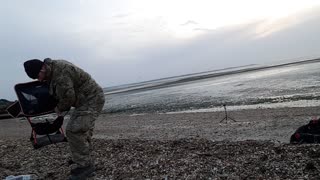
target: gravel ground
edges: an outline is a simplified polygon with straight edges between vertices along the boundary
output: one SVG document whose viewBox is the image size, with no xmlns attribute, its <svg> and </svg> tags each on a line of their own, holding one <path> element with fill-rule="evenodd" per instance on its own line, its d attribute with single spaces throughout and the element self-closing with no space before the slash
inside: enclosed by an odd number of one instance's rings
<svg viewBox="0 0 320 180">
<path fill-rule="evenodd" d="M 220 122 L 224 116 L 224 112 L 197 113 L 167 114 L 142 114 L 138 115 L 122 114 L 104 114 L 97 120 L 94 138 L 94 155 L 96 162 L 96 176 L 90 179 L 319 179 L 320 161 L 320 146 L 316 144 L 308 145 L 288 145 L 290 135 L 300 126 L 307 123 L 313 116 L 317 116 L 318 108 L 312 107 L 304 108 L 289 108 L 242 110 L 228 112 L 237 122 L 231 120 Z M 2 179 L 9 175 L 34 174 L 40 179 L 66 179 L 69 174 L 68 160 L 70 156 L 67 143 L 61 143 L 34 150 L 28 140 L 31 130 L 28 122 L 18 119 L 0 120 L 0 175 Z"/>
</svg>

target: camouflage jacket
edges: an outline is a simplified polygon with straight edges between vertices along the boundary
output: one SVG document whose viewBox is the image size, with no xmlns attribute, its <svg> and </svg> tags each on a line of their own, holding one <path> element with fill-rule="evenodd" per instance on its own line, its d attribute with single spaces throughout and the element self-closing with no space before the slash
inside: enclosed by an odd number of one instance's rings
<svg viewBox="0 0 320 180">
<path fill-rule="evenodd" d="M 67 61 L 63 60 L 52 60 L 48 58 L 43 61 L 47 70 L 46 74 L 47 80 L 49 84 L 49 93 L 54 96 L 54 97 L 58 102 L 57 106 L 60 111 L 64 111 L 69 109 L 72 107 L 79 107 L 84 106 L 98 94 L 103 92 L 102 88 L 101 88 L 89 74 L 80 68 Z"/>
</svg>

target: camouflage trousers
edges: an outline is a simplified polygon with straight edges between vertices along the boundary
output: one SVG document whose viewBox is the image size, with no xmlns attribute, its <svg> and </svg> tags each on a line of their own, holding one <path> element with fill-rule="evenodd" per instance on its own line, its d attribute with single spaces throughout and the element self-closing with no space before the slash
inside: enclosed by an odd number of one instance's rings
<svg viewBox="0 0 320 180">
<path fill-rule="evenodd" d="M 93 99 L 87 102 L 86 105 L 76 108 L 71 116 L 69 121 L 66 127 L 66 133 L 72 157 L 73 162 L 75 163 L 77 167 L 81 167 L 89 165 L 94 163 L 91 156 L 92 146 L 92 140 L 91 140 L 93 133 L 95 122 L 99 115 L 103 107 L 105 100 L 104 95 L 105 94 L 101 93 Z"/>
</svg>

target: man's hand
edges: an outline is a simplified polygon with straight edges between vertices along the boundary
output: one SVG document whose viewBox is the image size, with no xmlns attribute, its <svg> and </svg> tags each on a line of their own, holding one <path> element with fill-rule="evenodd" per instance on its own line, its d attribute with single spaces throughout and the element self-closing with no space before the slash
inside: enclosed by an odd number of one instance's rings
<svg viewBox="0 0 320 180">
<path fill-rule="evenodd" d="M 55 113 L 59 116 L 61 116 L 61 112 L 59 111 L 58 107 L 55 107 L 54 109 Z"/>
</svg>

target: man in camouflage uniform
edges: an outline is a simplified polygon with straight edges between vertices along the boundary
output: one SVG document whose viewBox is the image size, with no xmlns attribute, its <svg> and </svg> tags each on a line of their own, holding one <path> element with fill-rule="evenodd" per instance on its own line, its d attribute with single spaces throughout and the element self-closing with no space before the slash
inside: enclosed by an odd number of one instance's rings
<svg viewBox="0 0 320 180">
<path fill-rule="evenodd" d="M 85 179 L 94 174 L 94 163 L 90 156 L 92 149 L 91 144 L 91 140 L 94 127 L 95 121 L 102 110 L 105 100 L 103 90 L 90 75 L 80 68 L 65 60 L 52 60 L 48 58 L 43 61 L 37 59 L 29 60 L 24 63 L 25 70 L 28 76 L 33 79 L 37 79 L 40 81 L 46 81 L 49 85 L 49 93 L 54 96 L 58 102 L 55 110 L 58 115 L 63 111 L 69 110 L 72 106 L 75 108 L 66 128 L 66 133 L 75 167 L 71 169 L 71 174 L 70 179 Z"/>
</svg>

